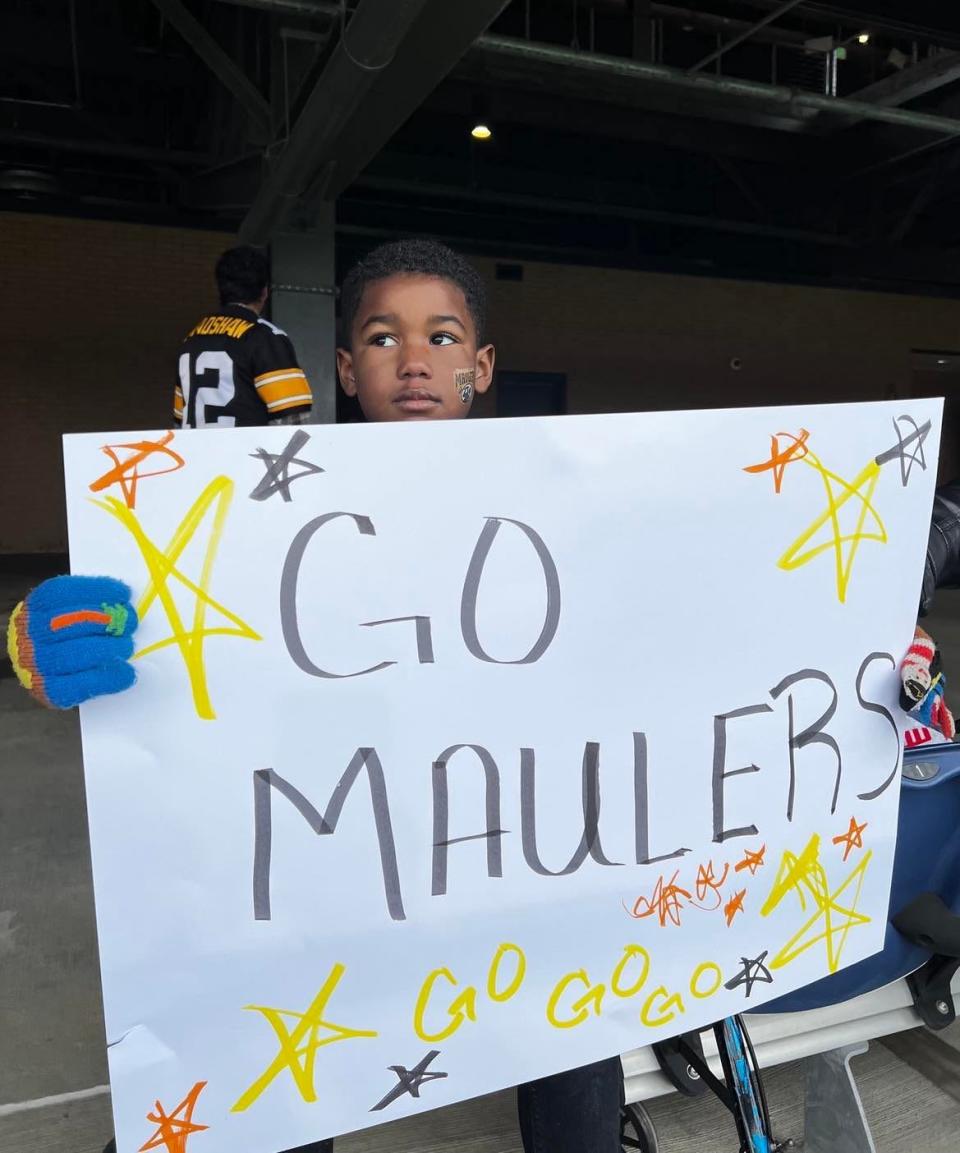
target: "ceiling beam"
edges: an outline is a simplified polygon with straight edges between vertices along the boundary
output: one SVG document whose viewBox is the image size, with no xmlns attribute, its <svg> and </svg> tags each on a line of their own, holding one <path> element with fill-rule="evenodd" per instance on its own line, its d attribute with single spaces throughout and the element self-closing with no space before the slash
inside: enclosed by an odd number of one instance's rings
<svg viewBox="0 0 960 1153">
<path fill-rule="evenodd" d="M 378 74 L 389 67 L 412 23 L 428 0 L 361 0 L 306 99 L 285 147 L 264 180 L 241 226 L 241 238 L 252 243 L 263 243 L 282 226 L 302 199 L 314 193 L 330 174 L 336 144 L 354 110 L 362 102 Z"/>
<path fill-rule="evenodd" d="M 713 51 L 709 53 L 689 68 L 688 72 L 692 74 L 698 72 L 708 65 L 718 60 L 729 51 L 750 39 L 757 33 L 768 26 L 797 6 L 800 0 L 786 0 L 780 6 L 758 21 L 748 26 L 732 38 L 722 43 Z"/>
<path fill-rule="evenodd" d="M 60 136 L 52 136 L 39 132 L 0 128 L 0 143 L 61 152 L 71 152 L 85 155 L 111 157 L 161 164 L 203 167 L 214 163 L 214 158 L 205 153 L 130 144 L 119 140 L 112 141 Z"/>
<path fill-rule="evenodd" d="M 267 11 L 278 15 L 301 16 L 310 18 L 323 17 L 329 19 L 340 17 L 342 10 L 339 0 L 219 0 L 223 3 Z"/>
<path fill-rule="evenodd" d="M 618 78 L 636 85 L 675 91 L 682 90 L 700 93 L 705 101 L 701 115 L 708 115 L 708 106 L 720 99 L 744 106 L 765 107 L 777 110 L 787 119 L 802 119 L 811 112 L 827 112 L 889 123 L 912 129 L 938 133 L 945 138 L 960 136 L 960 120 L 909 109 L 889 108 L 843 98 L 829 97 L 786 87 L 724 77 L 687 73 L 671 67 L 634 61 L 623 57 L 586 53 L 553 45 L 535 43 L 499 36 L 484 35 L 479 39 L 477 47 L 481 52 L 545 67 L 560 73 L 573 72 Z"/>
<path fill-rule="evenodd" d="M 311 202 L 335 199 L 454 66 L 472 42 L 507 4 L 503 0 L 362 0 L 303 106 L 287 145 L 260 190 L 244 222 L 240 235 L 250 241 L 263 241 L 297 210 L 308 216 Z"/>
<path fill-rule="evenodd" d="M 358 106 L 337 149 L 337 160 L 325 194 L 331 199 L 340 194 L 370 162 L 393 135 L 424 102 L 460 61 L 471 46 L 507 5 L 508 0 L 427 0 L 388 70 L 375 79 L 367 100 Z"/>
<path fill-rule="evenodd" d="M 723 219 L 707 215 L 644 208 L 639 206 L 595 201 L 584 201 L 552 196 L 420 183 L 416 181 L 362 176 L 353 187 L 389 194 L 407 194 L 416 196 L 422 206 L 433 200 L 457 202 L 465 210 L 476 204 L 487 204 L 563 214 L 637 221 L 759 237 L 772 237 L 834 247 L 850 246 L 852 240 L 841 235 L 750 221 Z"/>
<path fill-rule="evenodd" d="M 960 52 L 945 51 L 934 54 L 904 70 L 896 72 L 850 94 L 850 99 L 885 107 L 899 107 L 947 85 L 960 78 Z M 847 116 L 841 117 L 823 116 L 825 132 L 835 132 L 849 128 L 862 121 L 862 117 Z"/>
<path fill-rule="evenodd" d="M 269 134 L 271 123 L 271 111 L 269 105 L 260 92 L 230 55 L 226 52 L 198 19 L 185 7 L 181 0 L 151 0 L 154 5 L 247 112 L 257 128 L 266 138 Z"/>
</svg>

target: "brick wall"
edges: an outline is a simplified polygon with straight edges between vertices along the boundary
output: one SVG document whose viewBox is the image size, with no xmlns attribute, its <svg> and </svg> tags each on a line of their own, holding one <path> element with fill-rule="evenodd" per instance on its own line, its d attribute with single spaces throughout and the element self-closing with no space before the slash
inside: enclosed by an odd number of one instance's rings
<svg viewBox="0 0 960 1153">
<path fill-rule="evenodd" d="M 911 395 L 911 348 L 960 349 L 960 301 L 527 263 L 522 282 L 495 280 L 493 260 L 477 260 L 491 290 L 490 324 L 502 369 L 566 373 L 570 412 L 583 412 L 846 400 Z M 216 255 L 232 241 L 227 234 L 0 213 L 2 352 L 0 359 L 0 458 L 5 463 L 0 510 L 0 553 L 59 551 L 65 547 L 60 437 L 64 432 L 167 427 L 176 343 L 215 298 L 211 274 Z M 478 404 L 478 415 L 495 413 L 495 394 Z"/>
<path fill-rule="evenodd" d="M 60 436 L 65 432 L 123 430 L 169 426 L 176 343 L 216 297 L 212 281 L 212 263 L 231 239 L 226 234 L 39 216 L 0 213 L 0 334 L 0 458 L 4 463 L 0 517 L 0 554 L 64 550 L 66 544 Z"/>
<path fill-rule="evenodd" d="M 960 349 L 960 301 L 795 286 L 653 274 L 526 263 L 522 282 L 491 280 L 490 330 L 496 339 L 498 367 L 519 371 L 564 372 L 568 378 L 568 410 L 575 413 L 859 400 L 908 395 L 913 379 L 911 349 Z M 494 262 L 477 262 L 492 279 Z"/>
</svg>

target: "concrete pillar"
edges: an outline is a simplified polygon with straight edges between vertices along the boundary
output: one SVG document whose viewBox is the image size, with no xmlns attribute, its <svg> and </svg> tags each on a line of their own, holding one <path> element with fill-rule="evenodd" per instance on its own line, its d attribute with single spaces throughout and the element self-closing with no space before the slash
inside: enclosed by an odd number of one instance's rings
<svg viewBox="0 0 960 1153">
<path fill-rule="evenodd" d="M 311 385 L 314 398 L 313 420 L 317 423 L 334 423 L 336 418 L 335 324 L 334 206 L 324 204 L 316 215 L 314 226 L 308 231 L 279 233 L 271 240 L 271 293 L 270 318 L 290 335 L 302 367 Z"/>
</svg>

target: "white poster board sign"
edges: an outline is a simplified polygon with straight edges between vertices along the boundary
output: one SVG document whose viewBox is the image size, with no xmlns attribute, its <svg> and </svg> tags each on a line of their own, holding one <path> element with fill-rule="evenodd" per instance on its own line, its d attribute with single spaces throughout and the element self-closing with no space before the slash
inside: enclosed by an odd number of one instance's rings
<svg viewBox="0 0 960 1153">
<path fill-rule="evenodd" d="M 72 571 L 122 576 L 139 602 L 139 682 L 129 693 L 82 707 L 83 737 L 111 1080 L 120 1153 L 184 1136 L 187 1153 L 268 1153 L 453 1102 L 635 1048 L 756 1005 L 878 951 L 883 941 L 897 815 L 899 754 L 896 664 L 912 638 L 936 471 L 941 401 L 500 421 L 68 436 L 65 447 Z"/>
</svg>

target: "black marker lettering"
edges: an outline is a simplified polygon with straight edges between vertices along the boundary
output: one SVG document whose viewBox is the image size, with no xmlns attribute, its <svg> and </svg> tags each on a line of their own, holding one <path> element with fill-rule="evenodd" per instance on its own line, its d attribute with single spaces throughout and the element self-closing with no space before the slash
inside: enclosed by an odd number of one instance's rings
<svg viewBox="0 0 960 1153">
<path fill-rule="evenodd" d="M 509 831 L 500 828 L 500 781 L 498 768 L 491 754 L 481 746 L 469 744 L 458 744 L 445 749 L 433 764 L 433 836 L 432 895 L 441 895 L 447 892 L 447 865 L 448 847 L 452 844 L 486 838 L 487 872 L 489 877 L 502 877 L 502 835 Z M 485 773 L 485 809 L 486 827 L 485 832 L 449 839 L 448 775 L 447 767 L 451 758 L 463 749 L 471 749 L 479 759 Z"/>
<path fill-rule="evenodd" d="M 836 712 L 838 698 L 835 685 L 827 674 L 819 670 L 805 669 L 788 676 L 769 692 L 775 701 L 781 694 L 802 680 L 815 680 L 828 685 L 832 694 L 831 702 L 818 719 L 798 734 L 795 729 L 794 693 L 790 692 L 788 696 L 789 749 L 790 778 L 786 816 L 792 822 L 796 787 L 796 773 L 795 752 L 812 744 L 821 744 L 831 749 L 836 757 L 837 765 L 830 811 L 832 815 L 836 810 L 842 774 L 842 756 L 836 740 L 829 734 L 823 731 Z"/>
<path fill-rule="evenodd" d="M 552 643 L 559 624 L 561 608 L 561 592 L 557 568 L 545 543 L 534 529 L 520 521 L 494 517 L 487 519 L 471 558 L 463 588 L 461 603 L 461 630 L 466 646 L 473 656 L 484 662 L 511 665 L 531 664 L 539 660 Z M 547 590 L 547 603 L 545 617 L 541 633 L 531 649 L 524 657 L 514 660 L 499 660 L 489 655 L 480 643 L 477 631 L 477 602 L 480 582 L 487 557 L 502 523 L 512 524 L 521 530 L 532 543 L 542 566 Z"/>
<path fill-rule="evenodd" d="M 634 750 L 634 786 L 636 857 L 637 864 L 645 865 L 682 856 L 690 852 L 690 848 L 682 847 L 670 853 L 650 857 L 649 852 L 648 758 L 646 734 L 633 732 Z"/>
<path fill-rule="evenodd" d="M 582 762 L 582 795 L 583 833 L 579 844 L 568 864 L 559 871 L 552 871 L 542 864 L 537 847 L 536 822 L 535 751 L 531 748 L 521 748 L 521 825 L 523 854 L 528 865 L 537 874 L 547 876 L 562 876 L 576 872 L 589 854 L 599 865 L 616 866 L 623 862 L 613 862 L 604 857 L 599 834 L 600 797 L 599 776 L 599 743 L 587 741 Z"/>
<path fill-rule="evenodd" d="M 253 875 L 253 894 L 254 916 L 256 920 L 271 920 L 270 880 L 271 876 L 272 825 L 272 788 L 286 797 L 318 836 L 332 835 L 336 830 L 344 802 L 362 770 L 366 771 L 379 850 L 384 889 L 388 910 L 393 920 L 405 920 L 391 818 L 383 769 L 375 748 L 358 748 L 335 788 L 322 815 L 293 785 L 270 768 L 253 772 L 255 837 Z"/>
<path fill-rule="evenodd" d="M 718 843 L 736 837 L 752 836 L 757 834 L 758 828 L 753 824 L 732 829 L 724 829 L 724 784 L 726 779 L 740 775 L 758 772 L 759 766 L 752 764 L 732 770 L 726 770 L 726 725 L 728 720 L 759 714 L 771 712 L 773 708 L 765 703 L 741 708 L 714 717 L 714 749 L 712 779 L 713 823 L 713 840 Z"/>
<path fill-rule="evenodd" d="M 352 519 L 361 535 L 376 536 L 375 530 L 369 517 L 345 512 L 335 512 L 322 515 L 309 522 L 298 532 L 291 545 L 284 564 L 280 587 L 280 605 L 282 630 L 286 646 L 291 657 L 300 669 L 312 676 L 328 679 L 344 679 L 381 671 L 397 662 L 387 661 L 353 673 L 341 674 L 326 671 L 315 664 L 307 654 L 300 634 L 296 604 L 300 568 L 307 546 L 320 528 L 329 522 L 342 517 Z"/>
<path fill-rule="evenodd" d="M 884 706 L 878 703 L 867 701 L 862 694 L 862 684 L 864 676 L 870 664 L 877 660 L 888 661 L 895 671 L 898 664 L 890 653 L 875 652 L 868 655 L 861 664 L 856 681 L 856 690 L 858 702 L 863 709 L 876 713 L 886 718 L 892 729 L 894 736 L 894 763 L 890 774 L 880 786 L 873 790 L 858 794 L 858 799 L 866 801 L 875 799 L 883 793 L 893 782 L 900 766 L 900 740 L 899 731 L 893 714 Z"/>
</svg>

